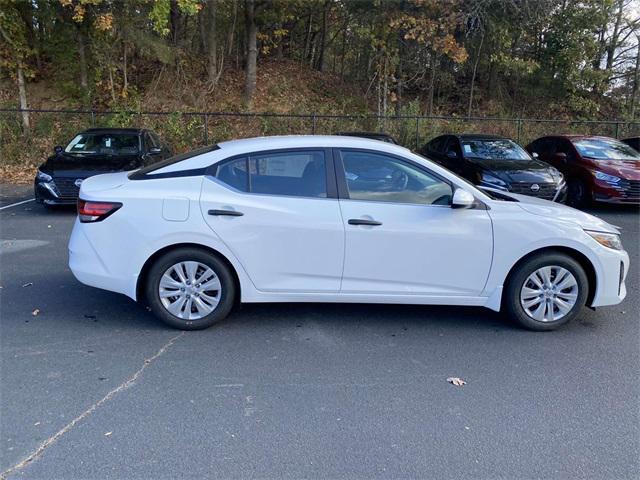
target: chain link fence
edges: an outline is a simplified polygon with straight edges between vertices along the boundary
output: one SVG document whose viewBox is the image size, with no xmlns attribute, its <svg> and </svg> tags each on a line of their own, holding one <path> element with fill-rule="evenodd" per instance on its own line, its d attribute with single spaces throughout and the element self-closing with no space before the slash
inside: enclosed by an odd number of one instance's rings
<svg viewBox="0 0 640 480">
<path fill-rule="evenodd" d="M 432 138 L 443 133 L 476 133 L 497 134 L 509 137 L 524 145 L 541 136 L 552 134 L 590 134 L 621 138 L 640 135 L 640 121 L 559 120 L 543 119 L 431 116 L 401 116 L 296 114 L 217 112 L 159 112 L 68 110 L 29 110 L 30 128 L 26 136 L 22 130 L 21 109 L 0 109 L 0 163 L 39 163 L 50 154 L 54 145 L 64 145 L 78 132 L 90 127 L 122 127 L 145 128 L 153 130 L 178 152 L 221 141 L 237 138 L 267 135 L 302 134 L 329 134 L 347 131 L 385 132 L 394 136 L 403 146 L 416 149 Z"/>
</svg>

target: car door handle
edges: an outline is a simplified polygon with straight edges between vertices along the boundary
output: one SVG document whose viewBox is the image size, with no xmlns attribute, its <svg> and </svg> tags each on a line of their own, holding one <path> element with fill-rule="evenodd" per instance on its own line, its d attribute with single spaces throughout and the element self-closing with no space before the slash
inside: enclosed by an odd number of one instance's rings
<svg viewBox="0 0 640 480">
<path fill-rule="evenodd" d="M 382 225 L 382 222 L 374 221 L 376 220 L 360 219 L 349 219 L 348 222 L 349 225 L 363 225 L 374 226 L 378 226 Z"/>
<path fill-rule="evenodd" d="M 241 212 L 233 210 L 225 210 L 211 209 L 213 210 L 208 210 L 208 214 L 210 215 L 217 216 L 235 216 L 237 217 L 245 215 Z"/>
</svg>

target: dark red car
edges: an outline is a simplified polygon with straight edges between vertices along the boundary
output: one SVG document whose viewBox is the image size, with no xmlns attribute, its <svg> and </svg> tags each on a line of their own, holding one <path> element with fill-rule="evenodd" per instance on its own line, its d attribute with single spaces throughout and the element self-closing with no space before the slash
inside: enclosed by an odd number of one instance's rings
<svg viewBox="0 0 640 480">
<path fill-rule="evenodd" d="M 525 148 L 532 154 L 537 154 L 538 158 L 551 164 L 563 173 L 568 185 L 567 203 L 576 206 L 585 205 L 592 201 L 628 204 L 640 204 L 640 153 L 621 141 L 609 137 L 574 135 L 546 136 L 532 142 Z"/>
</svg>

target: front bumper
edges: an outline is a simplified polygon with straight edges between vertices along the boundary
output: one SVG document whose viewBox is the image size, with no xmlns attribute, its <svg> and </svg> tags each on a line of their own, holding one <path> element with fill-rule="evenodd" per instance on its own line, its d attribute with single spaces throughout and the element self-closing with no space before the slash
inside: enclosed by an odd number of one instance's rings
<svg viewBox="0 0 640 480">
<path fill-rule="evenodd" d="M 599 202 L 617 204 L 640 205 L 640 181 L 632 181 L 623 179 L 618 184 L 608 184 L 604 182 L 594 181 L 592 190 L 593 194 L 593 200 Z"/>
<path fill-rule="evenodd" d="M 629 269 L 629 257 L 626 251 L 613 250 L 599 245 L 598 252 L 598 258 L 600 265 L 599 271 L 597 275 L 595 294 L 590 306 L 595 307 L 618 304 L 623 301 L 627 293 L 625 282 Z"/>
</svg>

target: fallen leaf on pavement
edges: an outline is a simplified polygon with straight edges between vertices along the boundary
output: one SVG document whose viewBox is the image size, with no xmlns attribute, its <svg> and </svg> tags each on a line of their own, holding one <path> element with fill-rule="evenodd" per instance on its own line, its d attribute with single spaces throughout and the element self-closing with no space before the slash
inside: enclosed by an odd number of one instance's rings
<svg viewBox="0 0 640 480">
<path fill-rule="evenodd" d="M 458 377 L 449 377 L 448 379 L 447 377 L 447 382 L 450 383 L 455 386 L 462 386 L 466 384 L 466 382 L 462 379 Z"/>
<path fill-rule="evenodd" d="M 34 423 L 34 427 L 35 426 L 41 425 L 40 424 L 39 420 L 38 422 Z"/>
<path fill-rule="evenodd" d="M 23 288 L 26 287 L 32 286 L 33 284 L 32 282 L 28 282 L 28 283 L 22 285 Z"/>
<path fill-rule="evenodd" d="M 107 431 L 104 435 L 104 436 L 108 436 L 112 435 L 112 433 L 110 430 L 108 433 Z"/>
<path fill-rule="evenodd" d="M 41 311 L 37 308 L 33 310 L 32 313 L 33 316 L 37 316 L 40 312 Z"/>
</svg>

